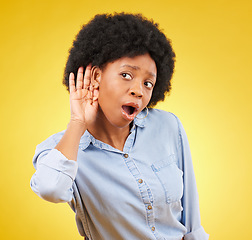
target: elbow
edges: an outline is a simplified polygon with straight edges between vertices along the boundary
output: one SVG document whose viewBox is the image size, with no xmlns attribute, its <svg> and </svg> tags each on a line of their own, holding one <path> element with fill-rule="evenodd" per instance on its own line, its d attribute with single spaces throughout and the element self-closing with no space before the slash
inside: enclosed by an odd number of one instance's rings
<svg viewBox="0 0 252 240">
<path fill-rule="evenodd" d="M 46 178 L 45 176 L 41 177 L 39 172 L 38 172 L 33 175 L 33 176 L 31 180 L 31 187 L 34 192 L 40 197 L 45 200 L 53 203 L 57 203 L 68 202 L 72 200 L 73 191 L 72 188 L 72 180 L 64 174 L 63 175 L 58 172 L 58 174 L 54 175 L 48 175 Z"/>
<path fill-rule="evenodd" d="M 58 203 L 67 202 L 66 194 L 55 185 L 53 184 L 54 185 L 41 184 L 39 187 L 38 191 L 41 198 L 47 201 L 54 203 Z"/>
</svg>

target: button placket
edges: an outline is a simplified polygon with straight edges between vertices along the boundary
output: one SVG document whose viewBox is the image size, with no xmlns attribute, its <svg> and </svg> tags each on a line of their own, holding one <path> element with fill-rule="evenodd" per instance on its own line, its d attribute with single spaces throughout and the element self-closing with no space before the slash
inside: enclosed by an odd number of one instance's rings
<svg viewBox="0 0 252 240">
<path fill-rule="evenodd" d="M 142 200 L 145 206 L 148 224 L 151 230 L 155 225 L 154 210 L 152 206 L 153 204 L 153 196 L 149 187 L 145 181 L 142 178 L 141 174 L 132 157 L 125 153 L 122 155 L 127 166 L 129 170 L 134 177 L 137 182 L 137 184 L 139 188 L 141 194 Z M 152 231 L 155 236 L 157 237 L 157 233 L 156 231 Z"/>
<path fill-rule="evenodd" d="M 141 172 L 139 170 L 134 160 L 130 154 L 129 154 L 133 145 L 134 140 L 136 132 L 134 128 L 134 130 L 126 141 L 122 155 L 123 158 L 131 174 L 132 174 L 136 181 L 140 191 L 142 200 L 145 206 L 145 209 L 149 228 L 150 228 L 156 238 L 159 239 L 158 234 L 158 233 L 155 228 L 155 222 L 153 204 L 153 196 L 151 192 L 151 190 L 147 184 L 142 178 Z"/>
</svg>

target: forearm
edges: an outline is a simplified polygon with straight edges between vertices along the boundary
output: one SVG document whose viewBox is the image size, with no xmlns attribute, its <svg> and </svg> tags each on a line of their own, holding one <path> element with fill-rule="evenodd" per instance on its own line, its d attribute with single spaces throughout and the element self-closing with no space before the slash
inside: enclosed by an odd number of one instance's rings
<svg viewBox="0 0 252 240">
<path fill-rule="evenodd" d="M 86 127 L 83 123 L 76 121 L 72 121 L 72 119 L 69 123 L 67 128 L 62 138 L 56 146 L 55 149 L 57 149 L 59 151 L 68 159 L 76 161 L 77 160 L 77 156 L 80 139 L 82 135 L 83 135 L 87 128 Z"/>
</svg>

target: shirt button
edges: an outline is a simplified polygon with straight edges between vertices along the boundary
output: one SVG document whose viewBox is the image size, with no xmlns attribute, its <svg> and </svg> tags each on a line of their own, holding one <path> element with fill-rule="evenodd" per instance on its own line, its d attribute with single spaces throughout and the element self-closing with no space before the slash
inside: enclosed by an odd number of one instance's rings
<svg viewBox="0 0 252 240">
<path fill-rule="evenodd" d="M 142 181 L 144 180 L 140 179 L 138 181 L 140 184 L 144 182 Z"/>
<path fill-rule="evenodd" d="M 155 231 L 155 227 L 152 227 L 151 230 L 154 231 Z"/>
<path fill-rule="evenodd" d="M 150 206 L 149 204 L 148 209 L 151 210 L 152 208 L 151 204 Z"/>
<path fill-rule="evenodd" d="M 124 154 L 124 157 L 127 158 L 128 158 L 129 155 L 128 154 Z"/>
</svg>

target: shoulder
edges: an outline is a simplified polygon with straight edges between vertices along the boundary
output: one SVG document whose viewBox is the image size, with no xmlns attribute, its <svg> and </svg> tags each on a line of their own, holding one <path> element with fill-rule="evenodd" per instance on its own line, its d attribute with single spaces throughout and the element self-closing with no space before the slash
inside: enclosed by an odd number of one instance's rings
<svg viewBox="0 0 252 240">
<path fill-rule="evenodd" d="M 155 109 L 149 109 L 149 113 L 145 123 L 145 131 L 152 135 L 153 137 L 156 136 L 160 139 L 162 139 L 165 141 L 169 140 L 172 141 L 177 142 L 179 138 L 180 132 L 180 122 L 177 116 L 171 112 L 167 112 L 163 110 Z"/>
<path fill-rule="evenodd" d="M 148 124 L 152 125 L 155 124 L 159 124 L 163 127 L 169 127 L 167 128 L 177 129 L 179 128 L 179 124 L 180 122 L 177 116 L 174 114 L 173 113 L 158 109 L 151 108 L 150 110 L 149 108 L 149 115 L 147 119 L 148 123 Z"/>
<path fill-rule="evenodd" d="M 183 141 L 185 145 L 188 145 L 188 141 L 186 132 L 180 120 L 175 114 L 161 110 L 157 109 L 150 109 L 149 112 L 150 117 L 149 118 L 149 122 L 148 126 L 152 126 L 156 129 L 162 134 L 167 135 L 169 134 L 172 137 L 179 138 L 178 142 Z"/>
</svg>

